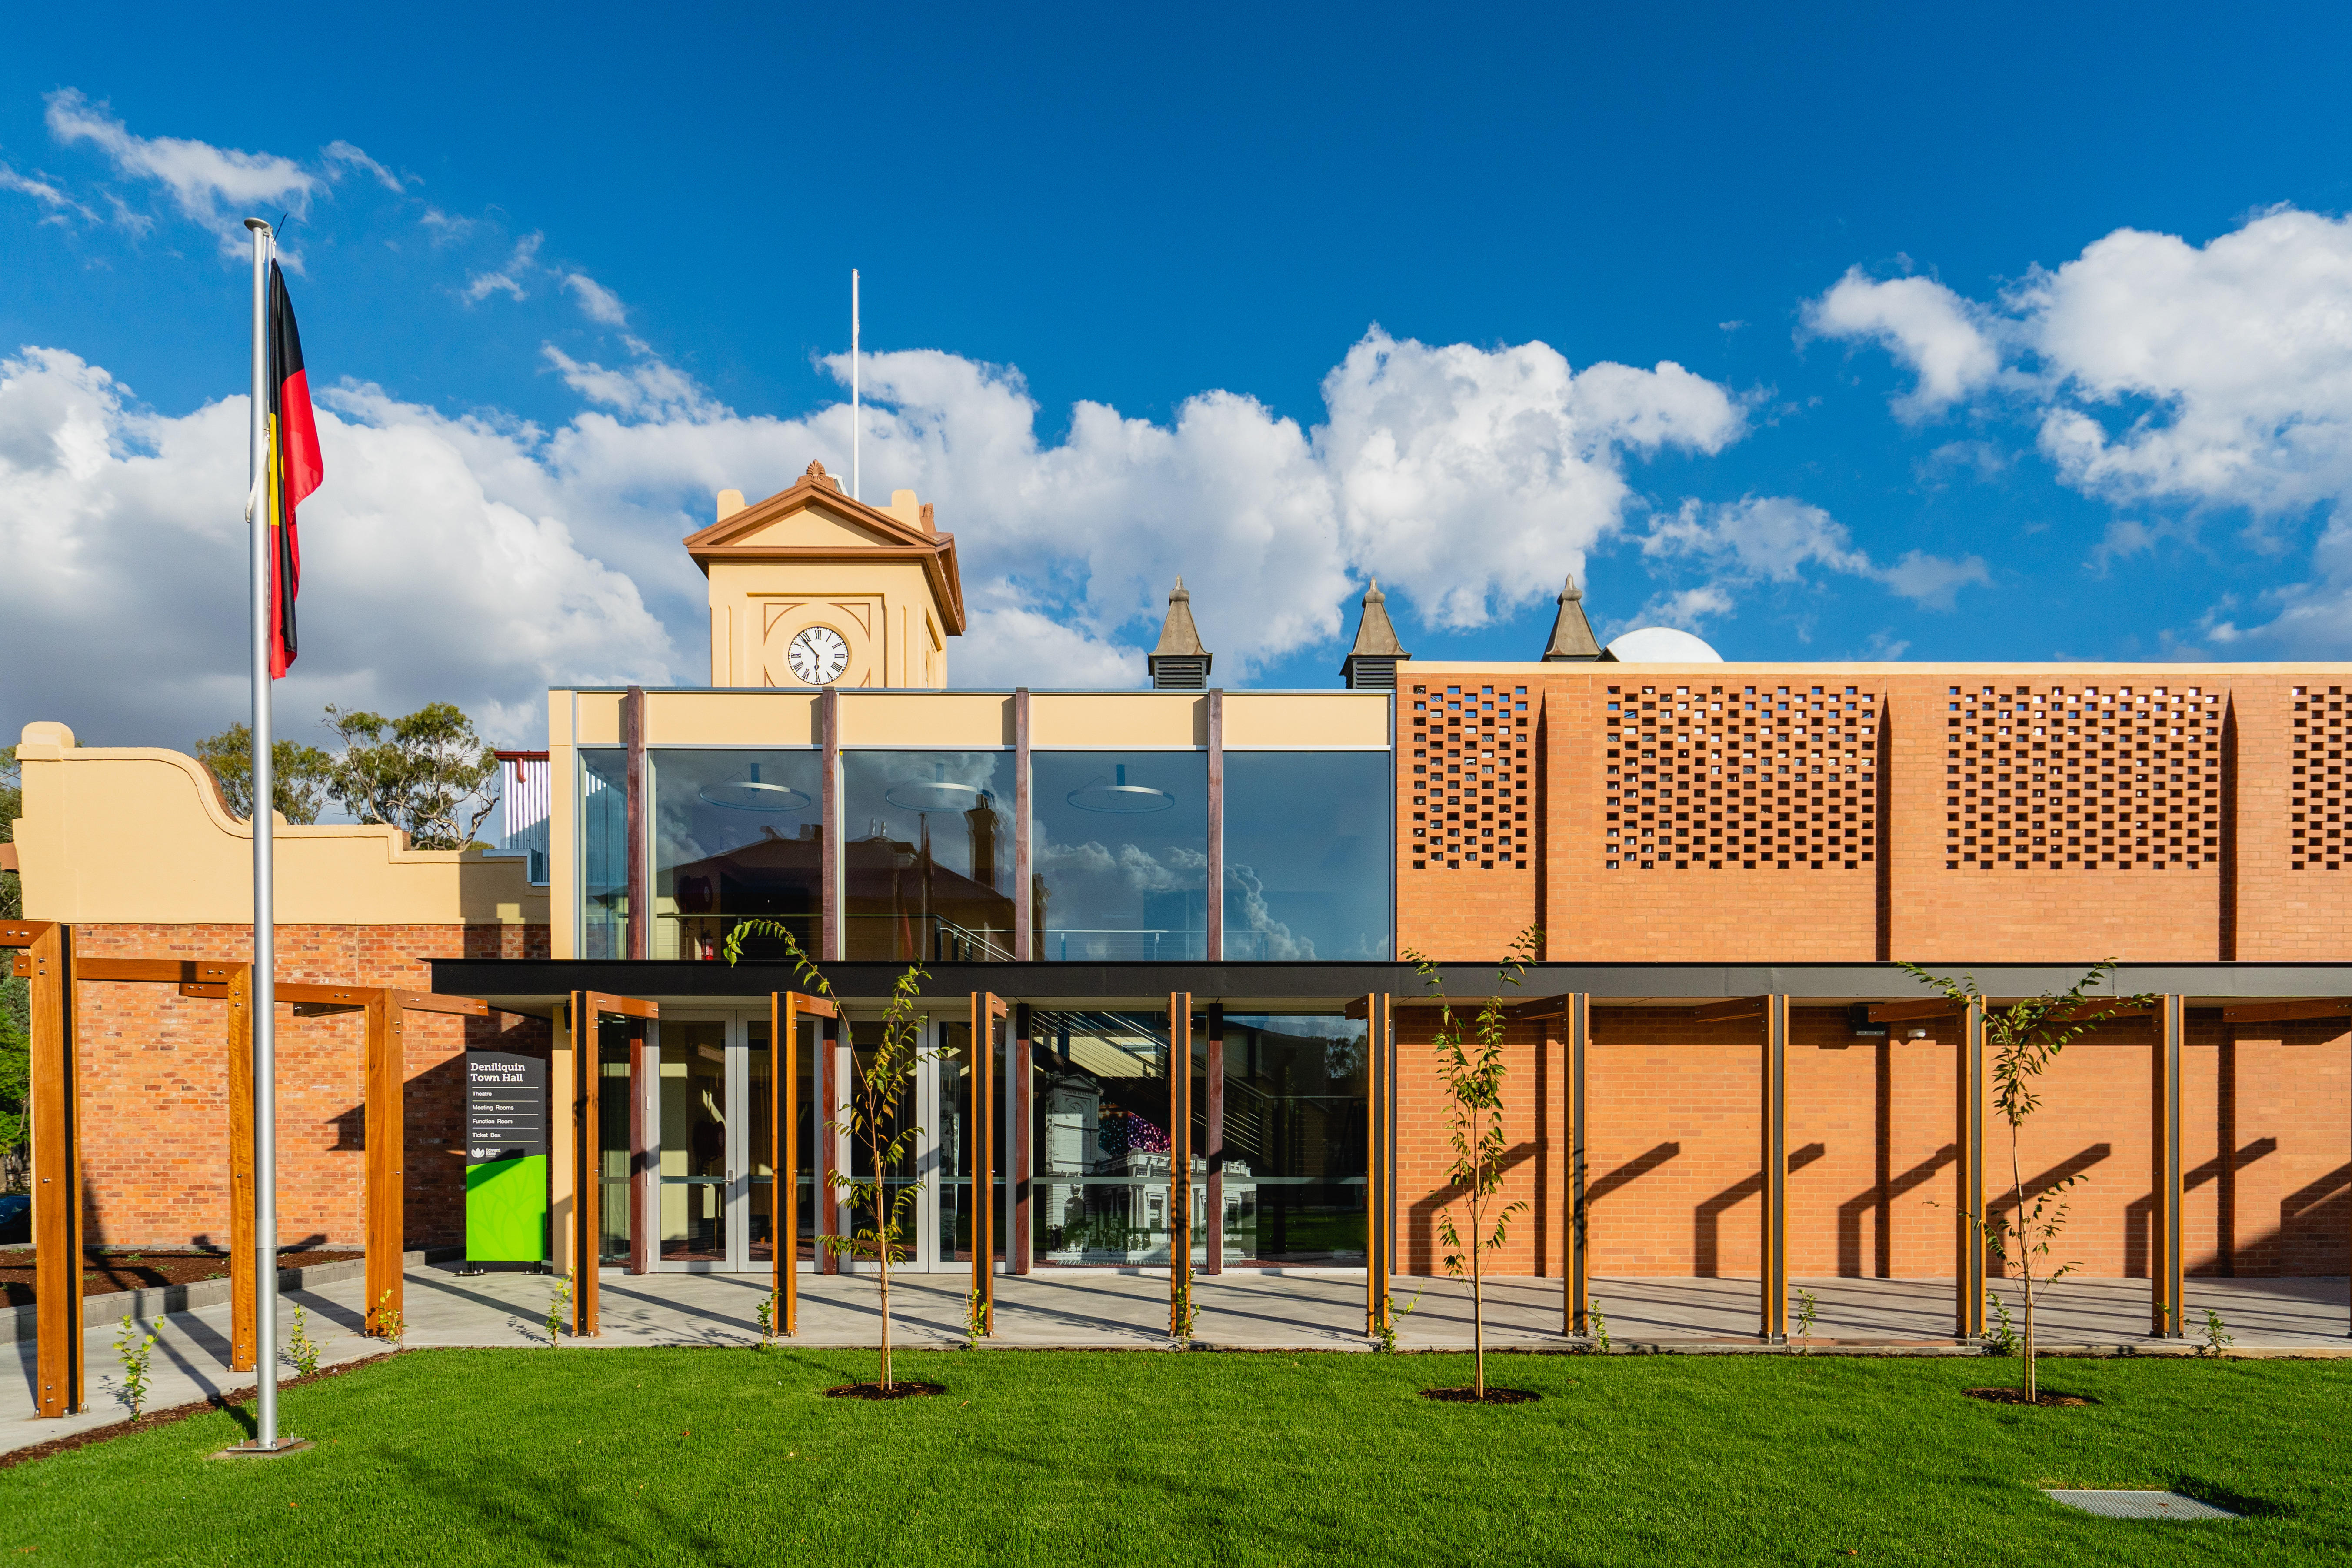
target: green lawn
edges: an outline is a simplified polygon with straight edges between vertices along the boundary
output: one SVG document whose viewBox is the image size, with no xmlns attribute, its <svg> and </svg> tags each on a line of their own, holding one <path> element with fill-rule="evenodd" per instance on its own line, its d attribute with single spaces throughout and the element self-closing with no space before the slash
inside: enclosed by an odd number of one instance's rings
<svg viewBox="0 0 2352 1568">
<path fill-rule="evenodd" d="M 2101 1400 L 2095 1407 L 2021 1411 L 1960 1398 L 1958 1389 L 2011 1376 L 2013 1362 L 1758 1357 L 1494 1357 L 1496 1382 L 1542 1391 L 1538 1405 L 1470 1408 L 1420 1400 L 1418 1387 L 1466 1381 L 1467 1357 L 985 1352 L 902 1356 L 901 1373 L 947 1383 L 947 1397 L 880 1405 L 818 1398 L 822 1386 L 871 1374 L 870 1355 L 784 1350 L 583 1350 L 415 1352 L 287 1394 L 287 1429 L 322 1441 L 319 1450 L 277 1461 L 206 1462 L 243 1429 L 224 1413 L 0 1472 L 0 1562 L 29 1548 L 34 1563 L 2150 1563 L 2180 1561 L 2343 1561 L 2352 1551 L 2352 1468 L 2342 1441 L 2352 1362 L 2051 1362 L 2044 1384 Z M 2253 1520 L 2218 1525 L 2104 1521 L 2060 1510 L 2034 1489 L 2166 1486 L 2259 1508 Z"/>
</svg>

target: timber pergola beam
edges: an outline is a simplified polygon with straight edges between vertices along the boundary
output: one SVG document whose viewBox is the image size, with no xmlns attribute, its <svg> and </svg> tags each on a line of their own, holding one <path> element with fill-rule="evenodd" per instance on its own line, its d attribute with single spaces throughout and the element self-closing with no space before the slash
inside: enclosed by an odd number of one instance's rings
<svg viewBox="0 0 2352 1568">
<path fill-rule="evenodd" d="M 971 1131 L 965 1141 L 971 1152 L 971 1237 L 972 1275 L 971 1298 L 983 1335 L 993 1334 L 994 1258 L 997 1227 L 993 1191 L 997 1124 L 992 1068 L 996 1052 L 996 1025 L 1011 1019 L 1010 1005 L 993 993 L 971 992 L 967 1048 L 971 1087 Z M 854 1226 L 854 1215 L 845 1223 Z"/>
</svg>

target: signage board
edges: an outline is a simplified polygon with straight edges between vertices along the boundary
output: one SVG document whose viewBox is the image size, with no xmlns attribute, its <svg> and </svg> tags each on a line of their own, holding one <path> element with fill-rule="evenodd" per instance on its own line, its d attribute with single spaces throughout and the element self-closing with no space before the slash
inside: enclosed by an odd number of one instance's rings
<svg viewBox="0 0 2352 1568">
<path fill-rule="evenodd" d="M 467 1255 L 468 1263 L 541 1263 L 550 1259 L 548 1191 L 549 1117 L 548 1063 L 544 1058 L 488 1049 L 466 1052 Z"/>
</svg>

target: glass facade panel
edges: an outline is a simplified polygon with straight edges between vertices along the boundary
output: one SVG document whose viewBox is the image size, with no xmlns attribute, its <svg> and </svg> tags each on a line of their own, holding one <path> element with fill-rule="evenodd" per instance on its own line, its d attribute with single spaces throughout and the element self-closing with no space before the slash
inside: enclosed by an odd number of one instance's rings
<svg viewBox="0 0 2352 1568">
<path fill-rule="evenodd" d="M 649 957 L 718 960 L 734 921 L 749 914 L 783 921 L 808 952 L 817 952 L 821 907 L 822 756 L 817 751 L 703 751 L 660 749 L 649 752 L 654 795 L 653 924 Z M 746 942 L 747 956 L 783 957 L 782 944 L 762 938 Z"/>
<path fill-rule="evenodd" d="M 1033 752 L 1033 860 L 1035 880 L 1032 918 L 1040 931 L 1034 955 L 1040 959 L 1103 961 L 1197 960 L 1206 957 L 1207 762 L 1205 752 Z"/>
<path fill-rule="evenodd" d="M 843 758 L 844 807 L 845 953 L 850 960 L 1009 961 L 1013 954 L 1014 838 L 1014 756 L 1000 752 L 847 752 Z"/>
<path fill-rule="evenodd" d="M 851 1235 L 869 1231 L 879 1236 L 894 1217 L 898 1228 L 893 1262 L 912 1261 L 919 1251 L 918 1195 L 911 1191 L 919 1182 L 917 1138 L 907 1137 L 902 1158 L 883 1173 L 879 1204 L 857 1197 L 847 1188 L 836 1189 L 845 1230 Z M 910 1079 L 901 1094 L 896 1110 L 878 1130 L 878 1138 L 861 1130 L 847 1135 L 849 1167 L 846 1173 L 856 1184 L 869 1184 L 875 1181 L 877 1143 L 885 1152 L 904 1133 L 921 1124 L 916 1083 Z M 882 1021 L 854 1021 L 851 1026 L 854 1081 L 843 1087 L 854 1111 L 859 1100 L 858 1086 L 873 1065 L 885 1033 Z M 844 1255 L 844 1262 L 872 1256 L 868 1253 Z M 904 1209 L 895 1207 L 904 1197 Z"/>
<path fill-rule="evenodd" d="M 1166 1266 L 1171 1260 L 1170 1051 L 1165 1014 L 1064 1012 L 1040 1008 L 1032 1013 L 1032 1237 L 1034 1266 Z"/>
<path fill-rule="evenodd" d="M 1388 752 L 1226 752 L 1223 805 L 1224 913 L 1223 954 L 1227 959 L 1314 961 L 1386 960 L 1391 957 L 1391 897 L 1394 834 Z"/>
<path fill-rule="evenodd" d="M 1221 1170 L 1224 1260 L 1230 1265 L 1361 1265 L 1365 1259 L 1369 1087 L 1365 1026 L 1340 1016 L 1226 1016 L 1223 1030 L 1223 1131 Z"/>
<path fill-rule="evenodd" d="M 970 1055 L 971 1028 L 968 1021 L 939 1025 L 939 1108 L 938 1168 L 940 1172 L 938 1257 L 942 1266 L 971 1263 L 974 1216 L 973 1181 L 974 1149 L 973 1082 Z M 989 1068 L 998 1106 L 1004 1104 L 1003 1051 L 1001 1044 L 991 1055 Z M 1009 1165 L 1000 1137 L 992 1187 L 992 1200 L 1002 1206 L 1005 1170 Z M 1002 1226 L 992 1257 L 1003 1258 L 1009 1238 Z"/>
<path fill-rule="evenodd" d="M 581 957 L 593 961 L 625 958 L 626 878 L 626 752 L 619 750 L 583 750 L 581 757 L 581 887 L 582 912 Z"/>
</svg>

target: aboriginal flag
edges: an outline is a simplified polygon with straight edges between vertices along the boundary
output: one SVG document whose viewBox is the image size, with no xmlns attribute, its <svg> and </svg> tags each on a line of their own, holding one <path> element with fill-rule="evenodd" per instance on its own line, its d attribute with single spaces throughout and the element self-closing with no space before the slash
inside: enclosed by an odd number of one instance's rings
<svg viewBox="0 0 2352 1568">
<path fill-rule="evenodd" d="M 268 461 L 267 525 L 270 528 L 268 603 L 270 674 L 273 679 L 283 677 L 298 654 L 296 604 L 300 573 L 296 510 L 321 483 L 323 468 L 295 317 L 280 268 L 273 258 L 268 269 L 267 342 L 267 441 Z"/>
</svg>

